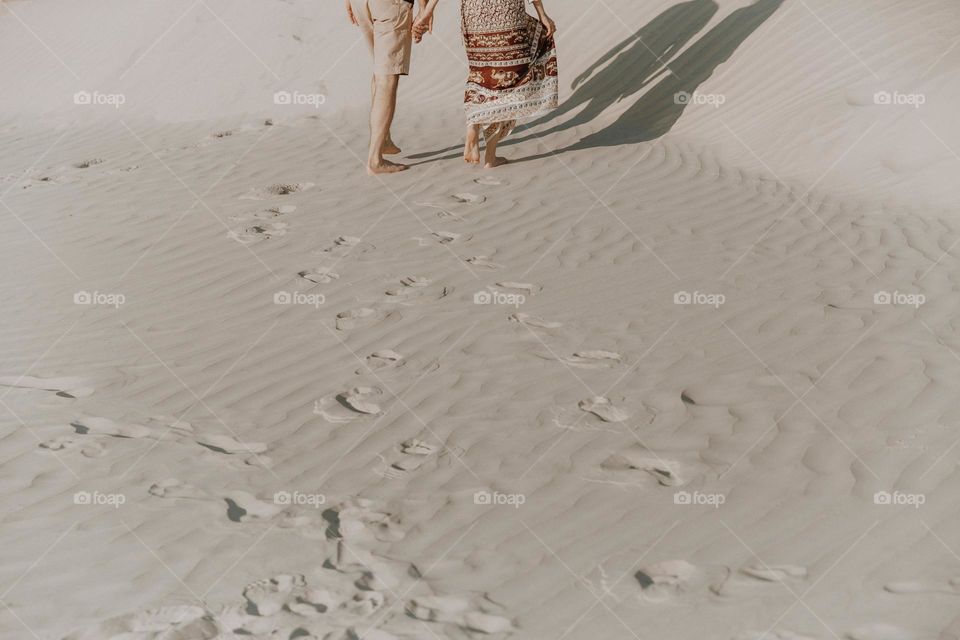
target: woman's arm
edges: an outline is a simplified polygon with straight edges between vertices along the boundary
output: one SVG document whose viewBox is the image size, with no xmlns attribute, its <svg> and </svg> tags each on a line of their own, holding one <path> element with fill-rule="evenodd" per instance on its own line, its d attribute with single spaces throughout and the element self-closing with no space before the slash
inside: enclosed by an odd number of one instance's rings
<svg viewBox="0 0 960 640">
<path fill-rule="evenodd" d="M 556 32 L 556 25 L 547 13 L 543 6 L 542 0 L 531 0 L 538 15 L 540 22 L 544 24 L 547 29 L 547 36 L 553 36 Z"/>
</svg>

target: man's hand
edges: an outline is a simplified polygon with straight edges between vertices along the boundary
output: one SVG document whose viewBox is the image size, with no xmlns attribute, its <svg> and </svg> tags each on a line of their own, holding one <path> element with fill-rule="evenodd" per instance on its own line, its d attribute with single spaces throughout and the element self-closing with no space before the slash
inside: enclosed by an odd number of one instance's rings
<svg viewBox="0 0 960 640">
<path fill-rule="evenodd" d="M 353 9 L 350 0 L 345 0 L 345 6 L 348 18 L 353 25 L 360 26 L 353 12 Z"/>
</svg>

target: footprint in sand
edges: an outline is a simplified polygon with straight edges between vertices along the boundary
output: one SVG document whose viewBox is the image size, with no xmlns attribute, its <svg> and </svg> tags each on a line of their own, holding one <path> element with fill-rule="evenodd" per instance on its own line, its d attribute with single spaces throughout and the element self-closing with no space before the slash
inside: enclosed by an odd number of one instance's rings
<svg viewBox="0 0 960 640">
<path fill-rule="evenodd" d="M 286 604 L 305 591 L 306 581 L 303 575 L 295 574 L 282 574 L 271 578 L 252 582 L 245 587 L 242 594 L 248 605 L 247 609 L 251 614 L 265 617 L 274 615 L 280 612 Z"/>
<path fill-rule="evenodd" d="M 430 302 L 443 299 L 452 293 L 452 288 L 444 286 L 432 286 L 433 282 L 428 278 L 416 276 L 408 276 L 401 279 L 401 286 L 385 291 L 389 301 L 406 305 Z"/>
<path fill-rule="evenodd" d="M 467 630 L 487 634 L 507 633 L 513 630 L 514 626 L 512 621 L 502 616 L 479 611 L 470 600 L 464 597 L 450 596 L 423 596 L 410 599 L 406 606 L 407 613 L 412 617 L 423 621 L 455 624 Z"/>
<path fill-rule="evenodd" d="M 685 464 L 675 460 L 667 459 L 638 444 L 633 444 L 620 453 L 613 454 L 603 461 L 600 466 L 609 476 L 611 480 L 631 483 L 638 472 L 651 476 L 660 486 L 678 487 L 688 483 L 697 470 L 692 464 Z"/>
<path fill-rule="evenodd" d="M 340 278 L 339 274 L 332 272 L 329 267 L 315 267 L 315 268 L 299 272 L 298 276 L 311 282 L 317 284 L 327 284 Z"/>
<path fill-rule="evenodd" d="M 298 208 L 294 205 L 281 205 L 283 206 L 272 207 L 265 210 L 235 215 L 230 217 L 230 221 L 243 222 L 254 220 L 273 220 L 281 216 L 294 212 Z"/>
<path fill-rule="evenodd" d="M 367 356 L 364 367 L 357 369 L 355 373 L 358 375 L 362 375 L 372 371 L 377 371 L 383 369 L 391 368 L 391 369 L 400 367 L 405 364 L 405 360 L 402 355 L 392 350 L 386 349 L 376 351 Z"/>
<path fill-rule="evenodd" d="M 769 565 L 761 563 L 756 563 L 743 568 L 736 572 L 729 572 L 727 576 L 710 588 L 717 596 L 728 596 L 748 593 L 761 586 L 780 583 L 787 585 L 805 580 L 808 575 L 807 569 L 803 566 L 787 564 L 777 564 Z"/>
<path fill-rule="evenodd" d="M 744 575 L 765 582 L 785 582 L 789 580 L 798 580 L 807 578 L 807 568 L 794 565 L 774 565 L 756 564 L 739 570 Z"/>
<path fill-rule="evenodd" d="M 432 239 L 441 244 L 457 244 L 466 242 L 472 239 L 472 235 L 467 235 L 444 231 L 439 231 L 431 234 Z"/>
<path fill-rule="evenodd" d="M 231 435 L 210 435 L 201 437 L 196 440 L 197 444 L 205 447 L 218 453 L 227 454 L 257 454 L 266 452 L 268 448 L 268 444 L 256 442 L 243 442 Z"/>
<path fill-rule="evenodd" d="M 239 199 L 262 200 L 280 196 L 286 196 L 303 192 L 312 188 L 315 184 L 308 181 L 304 183 L 278 183 L 270 185 L 266 187 L 252 189 L 246 194 Z"/>
<path fill-rule="evenodd" d="M 569 365 L 581 368 L 592 369 L 603 369 L 612 368 L 617 366 L 623 364 L 623 357 L 618 353 L 610 351 L 600 350 L 586 350 L 576 352 L 570 357 L 563 360 Z"/>
<path fill-rule="evenodd" d="M 366 328 L 390 320 L 396 320 L 401 317 L 397 311 L 392 311 L 388 312 L 368 307 L 362 307 L 351 309 L 337 314 L 335 322 L 336 330 L 347 331 L 359 328 Z"/>
<path fill-rule="evenodd" d="M 431 208 L 437 210 L 436 216 L 445 219 L 451 219 L 462 222 L 464 219 L 449 211 L 442 205 L 428 202 L 415 202 L 414 205 Z"/>
<path fill-rule="evenodd" d="M 344 393 L 337 396 L 337 399 L 350 408 L 359 413 L 370 415 L 379 415 L 382 411 L 380 405 L 374 401 L 382 395 L 382 390 L 376 387 L 359 386 L 352 389 Z"/>
<path fill-rule="evenodd" d="M 384 477 L 393 479 L 401 477 L 420 468 L 438 451 L 439 447 L 418 439 L 410 439 L 401 443 L 400 448 L 401 457 L 393 462 L 383 473 Z"/>
<path fill-rule="evenodd" d="M 285 506 L 261 500 L 246 491 L 232 491 L 223 496 L 228 508 L 227 515 L 228 519 L 234 522 L 247 522 L 268 520 L 284 512 Z"/>
<path fill-rule="evenodd" d="M 885 584 L 883 588 L 890 593 L 907 595 L 914 594 L 939 594 L 960 595 L 960 577 L 955 577 L 943 582 L 934 583 L 918 581 L 905 581 L 893 582 Z"/>
<path fill-rule="evenodd" d="M 662 602 L 670 599 L 690 589 L 692 585 L 699 582 L 700 572 L 693 564 L 681 559 L 675 559 L 658 562 L 643 566 L 634 573 L 634 578 L 639 585 L 641 599 L 653 602 Z"/>
<path fill-rule="evenodd" d="M 464 192 L 451 195 L 451 198 L 457 202 L 463 204 L 471 204 L 475 205 L 484 203 L 487 199 L 486 196 L 475 194 L 468 192 Z"/>
<path fill-rule="evenodd" d="M 503 179 L 492 176 L 486 176 L 476 179 L 473 181 L 477 184 L 488 186 L 502 186 L 510 184 L 509 182 Z"/>
<path fill-rule="evenodd" d="M 495 283 L 496 287 L 514 292 L 518 292 L 530 297 L 532 297 L 538 294 L 542 291 L 543 287 L 540 285 L 509 281 Z"/>
<path fill-rule="evenodd" d="M 325 397 L 315 402 L 313 414 L 320 416 L 326 421 L 332 424 L 340 424 L 354 421 L 365 416 L 378 415 L 383 412 L 376 400 L 382 396 L 382 390 L 376 387 L 359 386 L 343 393 Z"/>
<path fill-rule="evenodd" d="M 137 424 L 121 424 L 108 418 L 98 417 L 83 417 L 71 423 L 77 433 L 81 435 L 103 435 L 121 438 L 142 438 L 159 435 L 152 429 L 146 426 Z"/>
<path fill-rule="evenodd" d="M 476 267 L 494 270 L 503 269 L 504 266 L 491 261 L 487 256 L 480 255 L 468 258 L 464 261 Z"/>
<path fill-rule="evenodd" d="M 28 389 L 42 390 L 52 392 L 61 397 L 74 398 L 88 397 L 94 393 L 94 387 L 86 386 L 81 378 L 73 377 L 42 378 L 32 376 L 2 376 L 0 380 L 0 386 Z"/>
<path fill-rule="evenodd" d="M 208 493 L 190 484 L 181 481 L 175 478 L 169 478 L 153 484 L 147 491 L 153 496 L 171 499 L 203 499 L 211 497 Z"/>
<path fill-rule="evenodd" d="M 85 169 L 101 164 L 105 162 L 105 160 L 101 158 L 92 158 L 75 163 L 73 166 L 78 169 Z"/>
<path fill-rule="evenodd" d="M 631 415 L 623 409 L 616 407 L 608 398 L 601 396 L 596 396 L 579 401 L 578 406 L 581 410 L 591 413 L 605 422 L 615 423 L 627 421 Z"/>
<path fill-rule="evenodd" d="M 563 323 L 544 320 L 543 318 L 525 313 L 516 313 L 509 316 L 509 321 L 532 327 L 547 329 L 557 329 L 563 327 Z"/>
<path fill-rule="evenodd" d="M 374 245 L 363 241 L 360 237 L 345 235 L 337 237 L 333 242 L 333 245 L 320 251 L 323 253 L 330 254 L 339 257 L 343 257 L 349 254 L 362 254 L 370 252 L 376 249 Z"/>
<path fill-rule="evenodd" d="M 289 225 L 282 222 L 264 222 L 259 224 L 244 228 L 238 231 L 232 230 L 227 232 L 227 237 L 244 245 L 249 245 L 261 241 L 285 235 Z"/>
<path fill-rule="evenodd" d="M 103 444 L 95 441 L 91 442 L 66 436 L 61 436 L 43 442 L 38 445 L 40 448 L 52 451 L 66 451 L 79 450 L 82 455 L 89 458 L 95 458 L 103 456 L 107 451 Z"/>
</svg>

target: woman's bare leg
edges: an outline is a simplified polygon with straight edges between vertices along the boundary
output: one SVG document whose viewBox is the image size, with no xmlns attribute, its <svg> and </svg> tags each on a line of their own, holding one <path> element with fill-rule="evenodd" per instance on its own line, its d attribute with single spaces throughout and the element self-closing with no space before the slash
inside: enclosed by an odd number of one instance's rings
<svg viewBox="0 0 960 640">
<path fill-rule="evenodd" d="M 498 143 L 505 137 L 506 132 L 502 127 L 498 127 L 497 131 L 488 137 L 486 141 L 484 165 L 486 169 L 491 169 L 509 163 L 507 159 L 496 155 Z"/>
<path fill-rule="evenodd" d="M 474 164 L 479 164 L 480 160 L 480 125 L 468 125 L 467 129 L 465 146 L 464 151 L 464 159 L 467 163 Z"/>
</svg>

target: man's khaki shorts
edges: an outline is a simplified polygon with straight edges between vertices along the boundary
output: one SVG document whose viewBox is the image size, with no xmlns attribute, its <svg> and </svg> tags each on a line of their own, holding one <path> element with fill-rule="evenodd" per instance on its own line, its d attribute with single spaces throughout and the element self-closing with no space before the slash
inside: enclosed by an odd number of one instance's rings
<svg viewBox="0 0 960 640">
<path fill-rule="evenodd" d="M 405 75 L 409 74 L 412 45 L 413 4 L 404 0 L 350 0 L 353 11 L 373 56 L 375 75 Z"/>
</svg>

